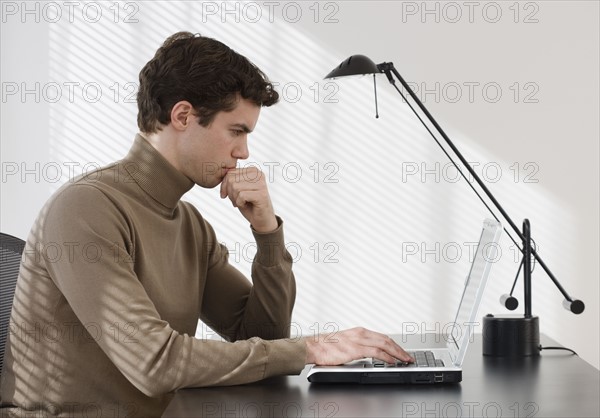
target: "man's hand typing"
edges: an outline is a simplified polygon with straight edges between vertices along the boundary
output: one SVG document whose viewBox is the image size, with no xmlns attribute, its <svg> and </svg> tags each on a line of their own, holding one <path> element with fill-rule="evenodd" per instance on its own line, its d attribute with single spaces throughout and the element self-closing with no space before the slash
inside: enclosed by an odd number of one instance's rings
<svg viewBox="0 0 600 418">
<path fill-rule="evenodd" d="M 391 363 L 398 361 L 412 362 L 415 360 L 388 336 L 363 328 L 354 328 L 331 334 L 322 334 L 305 338 L 307 346 L 307 355 L 306 364 L 329 365 L 339 365 L 350 361 L 367 357 L 371 357 Z"/>
</svg>

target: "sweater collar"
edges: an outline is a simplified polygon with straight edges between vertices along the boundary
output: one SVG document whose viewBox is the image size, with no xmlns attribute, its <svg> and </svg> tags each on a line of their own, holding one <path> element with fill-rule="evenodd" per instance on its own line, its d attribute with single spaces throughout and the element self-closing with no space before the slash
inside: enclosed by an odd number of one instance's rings
<svg viewBox="0 0 600 418">
<path fill-rule="evenodd" d="M 155 200 L 164 206 L 170 209 L 174 209 L 181 197 L 193 187 L 194 183 L 172 165 L 143 137 L 138 133 L 128 154 L 125 158 L 125 162 L 124 167 L 134 181 L 149 195 Z"/>
</svg>

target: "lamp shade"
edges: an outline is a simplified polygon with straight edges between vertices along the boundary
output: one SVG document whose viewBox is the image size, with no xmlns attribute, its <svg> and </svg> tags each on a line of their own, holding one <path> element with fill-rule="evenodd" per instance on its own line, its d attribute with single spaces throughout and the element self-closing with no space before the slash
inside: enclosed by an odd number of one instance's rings
<svg viewBox="0 0 600 418">
<path fill-rule="evenodd" d="M 369 58 L 363 55 L 353 55 L 341 63 L 326 76 L 325 79 L 355 75 L 374 74 L 381 72 L 373 61 Z"/>
</svg>

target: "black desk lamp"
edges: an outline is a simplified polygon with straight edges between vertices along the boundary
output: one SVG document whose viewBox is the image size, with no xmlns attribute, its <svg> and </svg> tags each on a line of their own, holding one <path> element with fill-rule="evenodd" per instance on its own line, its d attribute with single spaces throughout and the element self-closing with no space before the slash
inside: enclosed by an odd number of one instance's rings
<svg viewBox="0 0 600 418">
<path fill-rule="evenodd" d="M 383 72 L 442 150 L 496 220 L 499 219 L 471 183 L 451 156 L 442 145 L 396 84 L 395 76 L 460 161 L 511 227 L 523 244 L 521 248 L 506 228 L 503 228 L 517 248 L 521 250 L 523 257 L 510 293 L 501 296 L 500 301 L 508 310 L 517 309 L 518 301 L 512 294 L 521 269 L 524 271 L 524 287 L 525 309 L 524 315 L 486 315 L 483 319 L 483 354 L 491 356 L 516 357 L 539 355 L 539 318 L 532 315 L 531 304 L 531 255 L 538 262 L 565 298 L 563 306 L 575 314 L 583 313 L 585 306 L 582 301 L 570 297 L 540 257 L 532 243 L 529 220 L 525 219 L 523 223 L 523 232 L 519 229 L 453 143 L 399 73 L 391 62 L 376 64 L 365 55 L 353 55 L 328 74 L 325 78 L 336 78 L 353 75 L 373 74 L 375 91 L 376 117 L 378 117 L 375 75 Z"/>
</svg>

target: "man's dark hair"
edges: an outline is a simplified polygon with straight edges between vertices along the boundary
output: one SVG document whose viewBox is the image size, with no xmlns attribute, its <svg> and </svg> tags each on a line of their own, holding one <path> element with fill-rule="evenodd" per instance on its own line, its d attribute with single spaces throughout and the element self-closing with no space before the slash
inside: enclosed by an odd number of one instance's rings
<svg viewBox="0 0 600 418">
<path fill-rule="evenodd" d="M 139 90 L 137 95 L 138 109 L 138 127 L 142 132 L 153 133 L 160 130 L 160 126 L 170 123 L 170 112 L 176 103 L 183 100 L 189 101 L 199 115 L 199 121 L 202 126 L 209 126 L 218 112 L 233 110 L 239 97 L 249 100 L 259 106 L 271 106 L 278 101 L 279 96 L 263 72 L 247 59 L 219 41 L 188 32 L 178 32 L 166 39 L 155 55 L 142 69 L 139 76 Z"/>
</svg>

